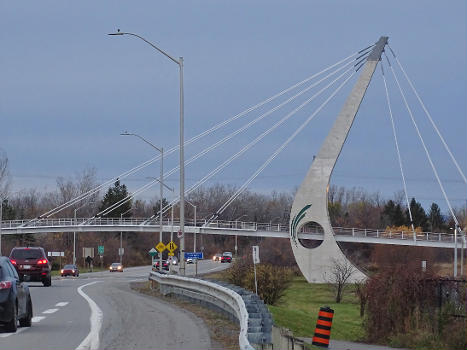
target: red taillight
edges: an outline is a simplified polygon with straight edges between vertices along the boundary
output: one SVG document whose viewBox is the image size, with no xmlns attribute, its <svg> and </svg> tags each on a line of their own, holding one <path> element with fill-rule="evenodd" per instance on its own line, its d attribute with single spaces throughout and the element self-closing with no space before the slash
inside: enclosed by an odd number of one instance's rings
<svg viewBox="0 0 467 350">
<path fill-rule="evenodd" d="M 0 290 L 7 289 L 11 288 L 12 282 L 10 281 L 0 281 Z"/>
<path fill-rule="evenodd" d="M 17 263 L 16 260 L 12 259 L 10 259 L 10 262 L 14 265 L 18 264 Z"/>
<path fill-rule="evenodd" d="M 38 260 L 37 264 L 43 265 L 41 264 L 46 264 L 49 262 L 45 259 L 41 259 L 39 260 Z"/>
</svg>

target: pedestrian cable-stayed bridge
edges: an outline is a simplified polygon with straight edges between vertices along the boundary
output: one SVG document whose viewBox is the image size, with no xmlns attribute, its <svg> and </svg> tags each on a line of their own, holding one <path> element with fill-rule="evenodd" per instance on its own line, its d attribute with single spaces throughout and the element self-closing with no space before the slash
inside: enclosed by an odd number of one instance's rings
<svg viewBox="0 0 467 350">
<path fill-rule="evenodd" d="M 217 124 L 205 131 L 185 141 L 183 145 L 188 146 L 212 134 L 230 124 L 250 117 L 255 112 L 261 113 L 238 128 L 217 140 L 184 162 L 187 167 L 202 157 L 225 144 L 261 121 L 270 121 L 270 126 L 245 145 L 239 144 L 241 148 L 211 170 L 184 192 L 185 196 L 191 194 L 219 173 L 226 170 L 239 157 L 252 150 L 269 135 L 283 127 L 292 118 L 297 119 L 299 114 L 314 103 L 318 104 L 289 137 L 284 140 L 252 174 L 202 226 L 186 226 L 187 232 L 234 234 L 251 233 L 264 236 L 283 235 L 289 238 L 296 261 L 308 281 L 322 281 L 324 273 L 328 272 L 334 260 L 347 260 L 337 242 L 346 239 L 350 241 L 373 239 L 375 243 L 394 242 L 401 244 L 420 245 L 424 242 L 433 246 L 441 246 L 449 235 L 427 233 L 418 235 L 414 226 L 409 200 L 409 190 L 405 178 L 404 166 L 397 131 L 396 114 L 400 112 L 393 108 L 394 99 L 390 97 L 390 86 L 396 86 L 400 96 L 400 100 L 405 108 L 441 191 L 455 226 L 451 241 L 456 247 L 460 237 L 465 237 L 445 189 L 429 147 L 415 116 L 415 109 L 410 106 L 408 95 L 402 87 L 398 74 L 402 74 L 426 117 L 463 180 L 467 185 L 467 179 L 411 80 L 388 42 L 388 37 L 383 36 L 375 43 L 346 57 L 267 99 Z M 358 230 L 336 229 L 331 226 L 327 205 L 329 184 L 333 170 L 378 64 L 380 64 L 387 104 L 379 113 L 386 115 L 390 118 L 401 179 L 411 226 L 411 238 L 402 233 L 398 238 L 391 232 L 376 230 L 376 236 L 363 235 L 355 234 Z M 215 227 L 224 212 L 277 156 L 291 143 L 346 85 L 358 72 L 358 77 L 329 133 L 313 161 L 309 170 L 297 192 L 291 209 L 289 226 L 273 231 L 273 224 L 268 231 L 260 224 L 253 224 L 254 228 Z M 162 159 L 159 155 L 50 210 L 36 218 L 19 224 L 15 227 L 8 227 L 8 223 L 3 224 L 7 233 L 14 233 L 87 231 L 144 231 L 153 232 L 161 227 L 155 223 L 156 219 L 175 206 L 180 198 L 173 200 L 158 213 L 139 223 L 129 224 L 100 218 L 106 216 L 158 182 L 163 182 L 162 178 L 152 180 L 129 195 L 93 216 L 78 224 L 71 219 L 56 225 L 47 225 L 49 219 L 68 208 L 74 209 L 94 197 L 102 190 L 118 179 L 123 179 Z M 307 237 L 306 226 L 318 227 L 322 237 L 320 245 L 310 248 L 301 243 Z M 164 179 L 178 172 L 178 166 L 162 174 Z M 167 150 L 164 155 L 169 156 L 180 149 L 179 144 Z M 391 72 L 394 84 L 388 84 L 385 72 Z M 284 113 L 284 106 L 289 107 L 302 100 L 301 104 Z M 364 274 L 354 274 L 354 279 L 366 278 Z M 282 113 L 279 121 L 272 118 L 278 113 Z M 453 275 L 457 275 L 457 264 L 455 264 Z M 455 261 L 458 249 L 454 249 Z M 171 230 L 166 226 L 162 225 L 164 230 Z M 312 97 L 306 96 L 313 92 Z M 387 48 L 391 54 L 386 54 Z"/>
<path fill-rule="evenodd" d="M 28 220 L 11 220 L 2 222 L 2 234 L 28 234 L 51 233 L 81 232 L 140 232 L 149 233 L 160 232 L 160 226 L 156 224 L 146 224 L 146 218 L 98 218 L 90 222 L 88 218 L 59 218 L 43 220 L 28 226 L 23 226 Z M 387 229 L 373 229 L 333 227 L 334 237 L 337 242 L 398 245 L 445 248 L 454 248 L 454 234 L 437 232 L 416 232 L 415 237 L 412 231 L 394 231 Z M 265 238 L 290 238 L 289 226 L 282 224 L 236 221 L 216 220 L 209 222 L 205 220 L 200 221 L 186 220 L 185 232 L 192 234 L 237 236 Z M 323 233 L 316 229 L 305 226 L 298 235 L 299 240 L 307 240 L 322 241 L 324 237 Z M 163 219 L 163 232 L 177 233 L 180 228 L 178 220 Z M 466 246 L 465 237 L 457 236 L 459 246 Z"/>
</svg>

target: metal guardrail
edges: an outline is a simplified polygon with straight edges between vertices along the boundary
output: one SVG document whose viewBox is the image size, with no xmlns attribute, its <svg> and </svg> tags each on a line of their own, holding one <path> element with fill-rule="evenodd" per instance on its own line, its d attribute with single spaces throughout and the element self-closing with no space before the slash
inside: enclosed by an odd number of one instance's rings
<svg viewBox="0 0 467 350">
<path fill-rule="evenodd" d="M 198 297 L 201 299 L 203 295 L 217 299 L 230 307 L 230 310 L 226 308 L 228 312 L 233 312 L 235 317 L 239 322 L 240 327 L 239 340 L 239 345 L 241 350 L 255 350 L 248 340 L 248 312 L 244 301 L 241 296 L 232 290 L 212 282 L 198 279 L 174 275 L 163 274 L 151 271 L 149 275 L 149 280 L 157 282 L 162 286 L 166 286 L 178 288 L 199 293 Z M 191 294 L 191 297 L 196 297 L 196 294 Z"/>
</svg>

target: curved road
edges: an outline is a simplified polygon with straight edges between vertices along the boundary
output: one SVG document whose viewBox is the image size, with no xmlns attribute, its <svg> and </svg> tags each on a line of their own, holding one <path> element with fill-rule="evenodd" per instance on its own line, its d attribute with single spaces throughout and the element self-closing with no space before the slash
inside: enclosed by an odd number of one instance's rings
<svg viewBox="0 0 467 350">
<path fill-rule="evenodd" d="M 136 292 L 130 289 L 129 282 L 146 281 L 151 267 L 146 267 L 127 268 L 123 273 L 98 272 L 81 274 L 79 278 L 54 278 L 52 287 L 47 288 L 38 283 L 30 283 L 30 287 L 34 311 L 33 325 L 29 328 L 19 328 L 16 333 L 7 333 L 0 327 L 0 350 L 23 350 L 27 349 L 44 350 L 61 350 L 136 349 L 140 350 L 147 349 L 180 349 L 211 349 L 209 333 L 203 322 L 194 315 L 169 303 Z M 226 268 L 230 265 L 207 260 L 199 262 L 198 273 L 212 272 Z M 187 274 L 194 274 L 194 265 L 187 265 Z"/>
</svg>

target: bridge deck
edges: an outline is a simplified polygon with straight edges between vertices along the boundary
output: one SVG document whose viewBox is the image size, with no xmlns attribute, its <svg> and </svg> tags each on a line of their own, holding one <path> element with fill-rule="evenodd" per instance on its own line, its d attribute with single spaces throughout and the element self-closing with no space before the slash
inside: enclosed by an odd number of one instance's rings
<svg viewBox="0 0 467 350">
<path fill-rule="evenodd" d="M 57 232 L 159 232 L 159 224 L 146 223 L 145 219 L 138 219 L 134 218 L 128 219 L 101 218 L 90 221 L 84 218 L 76 219 L 63 218 L 59 219 L 49 219 L 37 221 L 23 220 L 2 221 L 2 234 L 27 234 Z M 347 242 L 381 244 L 421 246 L 431 247 L 454 248 L 454 235 L 445 233 L 421 232 L 414 237 L 413 232 L 407 231 L 386 231 L 388 230 L 334 227 L 335 238 L 339 242 Z M 284 238 L 289 238 L 288 226 L 279 224 L 232 221 L 215 221 L 207 224 L 203 221 L 195 223 L 187 220 L 184 232 L 202 234 L 217 234 L 237 236 Z M 164 232 L 178 232 L 180 222 L 164 220 L 163 225 Z M 323 240 L 323 235 L 317 232 L 304 232 L 298 235 L 300 239 Z M 458 246 L 465 245 L 465 236 L 458 235 Z"/>
</svg>

